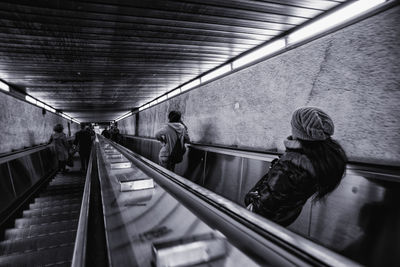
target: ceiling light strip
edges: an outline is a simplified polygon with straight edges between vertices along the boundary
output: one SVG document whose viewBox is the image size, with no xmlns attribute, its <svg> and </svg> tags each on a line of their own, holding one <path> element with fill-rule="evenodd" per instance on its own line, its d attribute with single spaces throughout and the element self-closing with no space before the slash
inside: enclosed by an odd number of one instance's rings
<svg viewBox="0 0 400 267">
<path fill-rule="evenodd" d="M 358 0 L 344 6 L 327 15 L 310 22 L 310 23 L 279 39 L 273 40 L 244 55 L 240 56 L 230 64 L 226 64 L 180 87 L 169 92 L 160 101 L 160 98 L 156 99 L 151 102 L 139 107 L 139 111 L 144 110 L 151 106 L 178 95 L 183 92 L 216 78 L 224 75 L 244 66 L 250 65 L 250 64 L 277 53 L 283 51 L 289 47 L 310 39 L 318 35 L 345 24 L 354 19 L 361 17 L 366 14 L 373 11 L 394 0 Z"/>
</svg>

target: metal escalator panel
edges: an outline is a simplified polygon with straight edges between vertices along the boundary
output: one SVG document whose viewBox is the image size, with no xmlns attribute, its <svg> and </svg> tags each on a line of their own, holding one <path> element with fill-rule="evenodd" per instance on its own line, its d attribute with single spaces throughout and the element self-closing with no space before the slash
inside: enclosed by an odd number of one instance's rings
<svg viewBox="0 0 400 267">
<path fill-rule="evenodd" d="M 279 226 L 264 220 L 232 202 L 171 172 L 119 145 L 101 139 L 97 147 L 100 184 L 101 184 L 105 226 L 110 266 L 169 266 L 195 264 L 186 260 L 196 258 L 200 260 L 200 266 L 357 266 L 357 264 L 307 240 Z M 120 177 L 124 172 L 126 177 L 140 177 L 154 180 L 154 186 L 143 190 L 122 191 Z M 118 150 L 122 157 L 132 162 L 131 167 L 114 170 L 103 148 L 112 145 Z"/>
<path fill-rule="evenodd" d="M 0 266 L 50 266 L 54 265 L 59 266 L 70 266 L 74 248 L 84 183 L 84 179 L 82 175 L 72 172 L 67 174 L 57 174 L 42 193 L 30 204 L 28 210 L 23 211 L 22 217 L 15 220 L 14 228 L 5 230 L 5 240 L 0 243 Z"/>
</svg>

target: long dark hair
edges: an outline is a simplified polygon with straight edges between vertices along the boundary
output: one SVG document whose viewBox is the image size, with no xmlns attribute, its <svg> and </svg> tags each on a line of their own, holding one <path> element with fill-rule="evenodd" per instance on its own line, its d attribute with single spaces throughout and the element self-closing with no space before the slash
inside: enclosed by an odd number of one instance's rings
<svg viewBox="0 0 400 267">
<path fill-rule="evenodd" d="M 347 158 L 345 152 L 338 142 L 330 138 L 322 141 L 310 141 L 300 140 L 304 154 L 309 158 L 315 170 L 317 181 L 317 193 L 314 198 L 315 200 L 319 200 L 335 189 L 339 185 L 341 180 L 344 175 L 346 166 Z"/>
</svg>

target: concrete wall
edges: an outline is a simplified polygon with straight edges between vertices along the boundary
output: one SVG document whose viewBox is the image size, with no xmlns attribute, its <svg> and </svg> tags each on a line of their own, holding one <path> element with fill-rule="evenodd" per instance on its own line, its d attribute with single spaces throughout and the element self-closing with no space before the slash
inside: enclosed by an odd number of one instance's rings
<svg viewBox="0 0 400 267">
<path fill-rule="evenodd" d="M 64 132 L 68 135 L 67 120 L 48 111 L 44 116 L 42 113 L 42 109 L 26 102 L 0 92 L 0 105 L 1 109 L 0 116 L 0 153 L 4 153 L 47 142 L 53 132 L 53 127 L 58 123 L 64 124 Z M 72 136 L 78 130 L 79 125 L 73 122 L 70 127 Z"/>
<path fill-rule="evenodd" d="M 153 137 L 155 132 L 166 120 L 166 114 L 173 109 L 181 110 L 188 128 L 192 141 L 207 144 L 213 144 L 269 150 L 273 149 L 284 150 L 283 141 L 290 133 L 290 120 L 292 112 L 300 106 L 318 106 L 332 116 L 336 129 L 334 136 L 343 146 L 351 160 L 400 165 L 400 33 L 400 6 L 388 10 L 331 34 L 205 85 L 141 112 L 139 122 L 139 136 Z M 132 132 L 132 123 L 122 122 L 119 127 L 126 132 Z"/>
<path fill-rule="evenodd" d="M 118 128 L 120 129 L 120 133 L 123 134 L 134 135 L 135 133 L 135 127 L 136 119 L 135 115 L 127 118 L 118 122 Z"/>
</svg>

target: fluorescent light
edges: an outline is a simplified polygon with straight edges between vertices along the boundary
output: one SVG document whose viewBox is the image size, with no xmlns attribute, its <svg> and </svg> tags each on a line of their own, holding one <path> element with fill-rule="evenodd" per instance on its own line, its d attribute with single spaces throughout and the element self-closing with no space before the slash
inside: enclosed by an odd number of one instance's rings
<svg viewBox="0 0 400 267">
<path fill-rule="evenodd" d="M 168 93 L 168 98 L 174 97 L 175 96 L 181 93 L 181 89 L 179 88 L 177 89 L 176 89 Z"/>
<path fill-rule="evenodd" d="M 61 116 L 67 119 L 67 120 L 71 120 L 71 118 L 63 113 L 61 113 Z"/>
<path fill-rule="evenodd" d="M 162 96 L 157 99 L 157 103 L 159 103 L 167 99 L 167 95 L 164 95 Z"/>
<path fill-rule="evenodd" d="M 238 68 L 247 64 L 251 62 L 255 61 L 268 55 L 270 55 L 284 48 L 286 44 L 285 45 L 285 40 L 282 38 L 267 44 L 255 50 L 254 51 L 239 58 L 232 63 L 234 69 Z"/>
<path fill-rule="evenodd" d="M 290 44 L 301 41 L 333 28 L 348 21 L 377 6 L 387 1 L 383 0 L 359 0 L 344 7 L 324 17 L 313 22 L 306 26 L 299 29 L 288 36 L 288 43 Z"/>
<path fill-rule="evenodd" d="M 37 102 L 36 99 L 35 99 L 28 95 L 26 95 L 25 98 L 25 100 L 31 103 L 36 105 Z"/>
<path fill-rule="evenodd" d="M 47 105 L 45 105 L 44 108 L 49 111 L 54 113 L 57 111 L 55 109 Z"/>
<path fill-rule="evenodd" d="M 201 82 L 205 82 L 215 78 L 224 74 L 231 71 L 231 65 L 229 64 L 227 64 L 207 74 L 200 78 L 201 80 Z"/>
<path fill-rule="evenodd" d="M 132 115 L 132 112 L 128 112 L 128 113 L 118 118 L 117 117 L 117 121 L 121 120 Z"/>
<path fill-rule="evenodd" d="M 153 106 L 153 105 L 157 104 L 157 101 L 155 100 L 153 101 L 148 104 L 149 106 Z"/>
<path fill-rule="evenodd" d="M 191 82 L 181 87 L 181 90 L 182 92 L 192 88 L 200 84 L 200 79 L 196 79 Z"/>
<path fill-rule="evenodd" d="M 147 107 L 145 106 L 141 106 L 140 108 L 139 106 L 139 111 L 141 111 L 145 109 Z"/>
<path fill-rule="evenodd" d="M 77 119 L 72 119 L 72 121 L 78 124 L 80 124 L 80 121 L 76 120 Z"/>
<path fill-rule="evenodd" d="M 5 83 L 1 81 L 0 82 L 0 89 L 1 89 L 8 92 L 10 91 L 9 86 Z"/>
<path fill-rule="evenodd" d="M 39 101 L 37 101 L 36 104 L 38 107 L 44 108 L 45 106 L 45 104 Z"/>
</svg>

